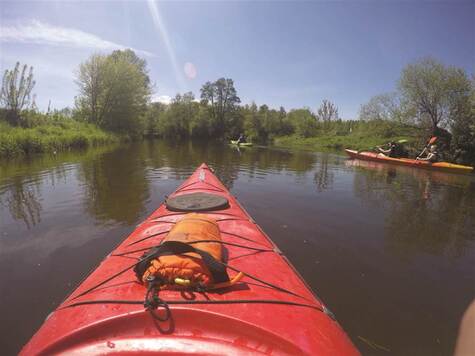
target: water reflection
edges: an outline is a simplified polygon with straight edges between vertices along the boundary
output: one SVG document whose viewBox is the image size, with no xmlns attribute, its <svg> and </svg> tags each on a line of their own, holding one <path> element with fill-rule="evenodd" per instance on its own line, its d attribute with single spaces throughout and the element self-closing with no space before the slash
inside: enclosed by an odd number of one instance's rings
<svg viewBox="0 0 475 356">
<path fill-rule="evenodd" d="M 6 322 L 0 325 L 0 343 L 5 354 L 15 354 L 58 302 L 125 236 L 163 201 L 163 196 L 169 194 L 203 162 L 210 163 L 220 178 L 295 265 L 307 281 L 330 306 L 363 353 L 374 354 L 358 341 L 358 335 L 388 347 L 395 354 L 409 354 L 416 348 L 422 354 L 450 354 L 460 315 L 474 294 L 475 274 L 473 269 L 475 218 L 475 177 L 463 176 L 347 159 L 343 156 L 327 153 L 315 153 L 256 147 L 239 149 L 221 143 L 149 141 L 34 158 L 0 163 L 0 271 L 4 272 L 0 277 L 0 298 L 0 313 Z M 35 295 L 35 308 L 23 308 L 31 299 Z M 11 268 L 20 262 L 23 268 Z"/>
<path fill-rule="evenodd" d="M 42 204 L 41 205 L 43 186 L 50 186 L 54 187 L 59 181 L 65 181 L 69 167 L 58 163 L 56 157 L 44 156 L 37 160 L 31 159 L 27 159 L 20 163 L 18 161 L 8 162 L 4 161 L 0 163 L 0 205 L 9 210 L 12 219 L 22 221 L 28 229 L 40 222 L 41 218 Z"/>
<path fill-rule="evenodd" d="M 13 219 L 23 221 L 28 229 L 37 224 L 40 220 L 40 215 L 42 208 L 39 198 L 40 194 L 40 184 L 36 182 L 26 184 L 21 177 L 14 177 L 6 188 L 0 191 L 0 204 L 8 209 Z"/>
<path fill-rule="evenodd" d="M 236 147 L 210 142 L 205 143 L 188 141 L 184 143 L 176 142 L 152 141 L 146 143 L 147 149 L 147 162 L 155 171 L 155 178 L 160 177 L 162 172 L 166 175 L 172 174 L 173 179 L 185 179 L 201 162 L 206 162 L 214 168 L 217 175 L 228 188 L 232 188 L 234 182 L 240 173 L 246 174 L 251 178 L 262 178 L 268 174 L 281 172 L 287 170 L 297 174 L 302 174 L 312 169 L 316 161 L 316 155 L 305 152 L 293 152 L 286 150 L 270 150 L 264 147 L 245 148 L 237 150 Z"/>
<path fill-rule="evenodd" d="M 334 173 L 333 169 L 329 169 L 329 153 L 324 153 L 320 155 L 319 164 L 316 169 L 314 176 L 314 180 L 318 192 L 322 192 L 332 187 L 334 180 Z"/>
<path fill-rule="evenodd" d="M 305 174 L 317 166 L 315 181 L 319 192 L 329 188 L 333 179 L 333 173 L 328 168 L 328 154 L 322 156 L 321 160 L 317 162 L 317 155 L 305 152 L 293 152 L 286 150 L 272 150 L 262 147 L 247 148 L 237 151 L 231 146 L 209 142 L 177 142 L 150 141 L 103 148 L 97 148 L 82 152 L 40 156 L 35 158 L 9 162 L 5 161 L 1 163 L 0 202 L 9 212 L 11 218 L 22 221 L 28 229 L 41 221 L 43 195 L 47 192 L 53 191 L 57 180 L 69 185 L 69 192 L 75 196 L 80 196 L 83 209 L 100 223 L 111 223 L 135 224 L 146 211 L 150 196 L 150 183 L 165 180 L 181 181 L 187 178 L 200 163 L 206 162 L 215 168 L 216 174 L 230 190 L 233 186 L 234 182 L 241 174 L 251 179 L 264 179 L 267 175 L 288 172 L 295 176 L 295 183 L 304 182 L 306 178 Z M 66 175 L 73 174 L 75 179 Z"/>
<path fill-rule="evenodd" d="M 147 151 L 144 145 L 132 145 L 128 147 L 121 147 L 113 151 L 99 155 L 82 163 L 79 168 L 79 180 L 83 183 L 84 193 L 84 204 L 87 212 L 101 222 L 112 221 L 133 225 L 144 212 L 146 202 L 149 197 L 149 183 L 146 177 L 146 159 Z"/>
<path fill-rule="evenodd" d="M 438 255 L 445 254 L 452 257 L 458 257 L 463 254 L 468 242 L 475 240 L 475 184 L 472 176 L 450 174 L 413 169 L 406 167 L 389 166 L 373 162 L 354 160 L 349 160 L 346 164 L 350 166 L 357 167 L 360 174 L 356 175 L 354 181 L 354 193 L 365 202 L 385 212 L 386 246 L 399 255 L 407 258 L 422 253 L 429 253 Z"/>
</svg>

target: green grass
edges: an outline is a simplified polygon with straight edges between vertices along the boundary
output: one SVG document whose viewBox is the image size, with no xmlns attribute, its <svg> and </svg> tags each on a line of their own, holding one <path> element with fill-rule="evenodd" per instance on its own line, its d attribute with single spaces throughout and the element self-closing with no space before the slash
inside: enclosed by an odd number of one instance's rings
<svg viewBox="0 0 475 356">
<path fill-rule="evenodd" d="M 392 140 L 406 139 L 411 140 L 411 138 L 406 136 L 395 136 L 388 138 L 375 137 L 359 135 L 336 136 L 332 135 L 323 135 L 307 138 L 303 138 L 294 135 L 275 138 L 274 143 L 275 146 L 304 149 L 315 150 L 342 150 L 346 148 L 361 150 L 368 150 L 380 145 L 382 145 Z"/>
<path fill-rule="evenodd" d="M 60 123 L 40 125 L 30 128 L 13 127 L 4 122 L 0 122 L 0 156 L 13 156 L 56 151 L 62 151 L 74 148 L 83 148 L 116 142 L 120 139 L 118 136 L 104 131 L 93 125 L 79 122 L 70 119 L 66 119 Z"/>
<path fill-rule="evenodd" d="M 369 150 L 379 145 L 382 145 L 391 141 L 396 141 L 404 139 L 408 141 L 405 145 L 410 149 L 420 145 L 421 135 L 421 131 L 409 126 L 395 126 L 375 127 L 366 127 L 363 129 L 358 129 L 351 132 L 332 131 L 326 132 L 320 132 L 317 136 L 313 137 L 303 138 L 296 135 L 277 137 L 274 140 L 273 145 L 281 147 L 294 148 L 320 151 L 331 150 L 336 150 L 340 151 L 346 148 L 361 150 Z"/>
</svg>

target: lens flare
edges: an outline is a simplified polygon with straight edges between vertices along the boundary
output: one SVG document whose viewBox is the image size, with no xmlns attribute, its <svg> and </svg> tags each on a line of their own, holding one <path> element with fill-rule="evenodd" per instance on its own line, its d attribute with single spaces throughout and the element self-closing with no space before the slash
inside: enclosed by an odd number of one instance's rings
<svg viewBox="0 0 475 356">
<path fill-rule="evenodd" d="M 197 71 L 195 66 L 194 64 L 190 62 L 186 62 L 184 66 L 184 72 L 185 74 L 188 79 L 195 79 L 197 75 Z"/>
</svg>

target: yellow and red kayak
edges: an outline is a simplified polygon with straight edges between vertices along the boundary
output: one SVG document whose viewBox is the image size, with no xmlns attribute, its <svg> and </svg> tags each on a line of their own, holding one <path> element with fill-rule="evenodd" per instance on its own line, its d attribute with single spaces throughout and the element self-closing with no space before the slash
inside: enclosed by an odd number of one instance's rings
<svg viewBox="0 0 475 356">
<path fill-rule="evenodd" d="M 413 159 L 405 158 L 393 158 L 385 155 L 381 153 L 369 152 L 365 151 L 359 152 L 355 150 L 345 149 L 345 152 L 352 158 L 363 160 L 382 162 L 386 163 L 403 165 L 418 168 L 456 173 L 469 173 L 473 172 L 473 167 L 449 163 L 450 162 L 439 162 L 433 163 L 426 161 L 421 161 Z"/>
</svg>

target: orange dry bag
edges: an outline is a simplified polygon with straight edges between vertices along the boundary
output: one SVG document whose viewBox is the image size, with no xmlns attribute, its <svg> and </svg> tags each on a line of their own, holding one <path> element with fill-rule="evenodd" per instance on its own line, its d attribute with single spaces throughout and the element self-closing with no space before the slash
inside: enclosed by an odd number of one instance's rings
<svg viewBox="0 0 475 356">
<path fill-rule="evenodd" d="M 236 278 L 230 282 L 224 265 L 222 261 L 222 248 L 220 231 L 216 221 L 203 214 L 191 213 L 184 216 L 171 230 L 159 246 L 152 249 L 143 256 L 140 263 L 134 268 L 139 280 L 146 284 L 151 281 L 159 282 L 161 288 L 174 287 L 180 288 L 187 287 L 193 288 L 199 287 L 205 289 L 222 287 L 237 282 Z"/>
</svg>

